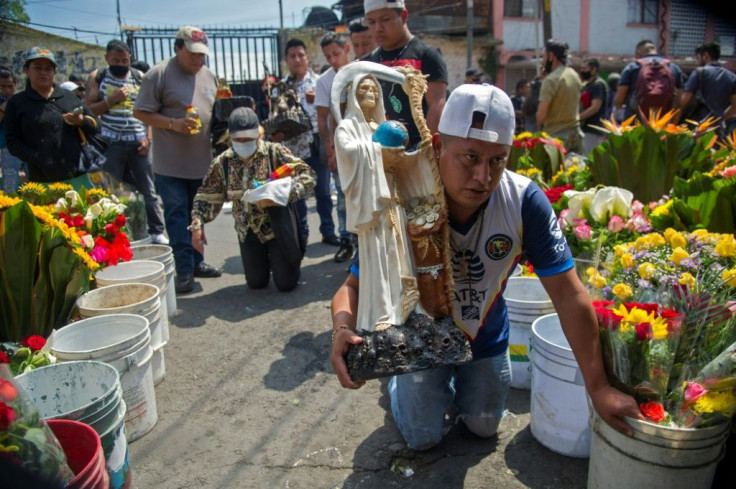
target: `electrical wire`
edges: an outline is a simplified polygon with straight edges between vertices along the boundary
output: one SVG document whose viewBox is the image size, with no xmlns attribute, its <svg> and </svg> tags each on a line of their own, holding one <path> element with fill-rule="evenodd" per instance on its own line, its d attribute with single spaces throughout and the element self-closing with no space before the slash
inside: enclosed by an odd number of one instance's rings
<svg viewBox="0 0 736 489">
<path fill-rule="evenodd" d="M 7 17 L 0 16 L 0 20 L 18 24 L 26 25 L 30 25 L 54 29 L 77 32 L 83 33 L 98 34 L 110 36 L 117 36 L 117 33 L 105 32 L 92 30 L 80 29 L 72 27 L 68 27 L 54 26 L 45 24 L 41 24 L 32 22 L 17 22 Z"/>
</svg>

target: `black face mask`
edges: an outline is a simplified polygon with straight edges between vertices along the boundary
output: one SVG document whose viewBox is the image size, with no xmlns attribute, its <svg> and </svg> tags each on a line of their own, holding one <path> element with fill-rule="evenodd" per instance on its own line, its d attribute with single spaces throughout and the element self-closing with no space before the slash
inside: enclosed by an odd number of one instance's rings
<svg viewBox="0 0 736 489">
<path fill-rule="evenodd" d="M 592 75 L 591 72 L 587 71 L 581 71 L 580 74 L 581 79 L 584 80 L 588 80 L 590 79 Z"/>
<path fill-rule="evenodd" d="M 545 73 L 549 74 L 552 70 L 552 66 L 553 62 L 550 60 L 545 63 L 544 68 Z"/>
<path fill-rule="evenodd" d="M 117 66 L 109 66 L 109 70 L 112 75 L 119 78 L 123 77 L 127 74 L 129 70 L 129 66 L 119 66 L 115 65 Z"/>
</svg>

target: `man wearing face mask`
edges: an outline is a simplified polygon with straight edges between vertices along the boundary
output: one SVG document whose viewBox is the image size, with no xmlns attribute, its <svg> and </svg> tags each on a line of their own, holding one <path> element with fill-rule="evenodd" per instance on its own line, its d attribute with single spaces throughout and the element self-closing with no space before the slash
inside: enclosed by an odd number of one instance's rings
<svg viewBox="0 0 736 489">
<path fill-rule="evenodd" d="M 536 116 L 538 126 L 551 136 L 562 140 L 567 151 L 582 152 L 582 134 L 580 130 L 579 113 L 578 109 L 582 84 L 575 70 L 566 66 L 568 50 L 567 42 L 555 39 L 551 39 L 546 42 L 543 57 L 545 77 L 541 86 L 539 104 Z"/>
<path fill-rule="evenodd" d="M 266 287 L 272 273 L 277 290 L 285 292 L 296 288 L 300 274 L 300 265 L 303 252 L 287 246 L 274 235 L 268 207 L 279 205 L 271 200 L 263 200 L 253 203 L 242 200 L 244 192 L 255 187 L 256 182 L 265 182 L 273 172 L 284 165 L 288 165 L 292 181 L 288 193 L 288 203 L 302 199 L 314 188 L 316 175 L 309 165 L 295 156 L 281 144 L 263 141 L 260 136 L 258 118 L 251 108 L 237 108 L 232 113 L 227 124 L 232 146 L 214 159 L 194 199 L 190 229 L 192 233 L 192 246 L 201 252 L 207 240 L 201 224 L 215 220 L 225 201 L 232 201 L 232 212 L 239 241 L 242 261 L 248 286 L 255 289 Z"/>
<path fill-rule="evenodd" d="M 85 103 L 89 109 L 101 118 L 101 135 L 109 143 L 105 155 L 107 159 L 104 170 L 120 182 L 127 170 L 132 177 L 133 183 L 143 195 L 147 213 L 148 231 L 154 244 L 170 244 L 164 233 L 164 221 L 163 210 L 155 190 L 153 171 L 150 155 L 151 130 L 133 116 L 133 111 L 140 87 L 142 75 L 138 70 L 130 67 L 131 57 L 128 46 L 120 40 L 112 40 L 107 44 L 105 58 L 109 67 L 91 72 L 88 81 L 89 93 Z"/>
<path fill-rule="evenodd" d="M 580 114 L 581 128 L 583 132 L 583 144 L 584 154 L 589 154 L 595 146 L 601 143 L 604 139 L 604 135 L 592 126 L 601 126 L 601 119 L 605 118 L 608 84 L 598 75 L 599 63 L 596 58 L 590 58 L 583 61 L 581 65 L 579 74 L 581 79 L 585 84 L 582 91 L 580 102 Z"/>
</svg>

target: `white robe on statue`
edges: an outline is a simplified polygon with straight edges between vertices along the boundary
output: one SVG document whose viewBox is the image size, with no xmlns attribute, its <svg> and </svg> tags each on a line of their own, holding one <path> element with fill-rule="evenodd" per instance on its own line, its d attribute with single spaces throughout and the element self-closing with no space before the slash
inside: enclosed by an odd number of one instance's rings
<svg viewBox="0 0 736 489">
<path fill-rule="evenodd" d="M 407 236 L 405 212 L 392 196 L 396 191 L 395 175 L 391 172 L 385 172 L 380 144 L 372 142 L 373 132 L 358 104 L 356 93 L 359 82 L 367 75 L 360 75 L 354 78 L 351 86 L 344 118 L 337 126 L 334 138 L 337 162 L 341 185 L 346 198 L 347 229 L 357 234 L 360 258 L 360 285 L 356 329 L 372 331 L 378 325 L 403 324 L 411 310 L 407 310 L 407 303 L 413 310 L 413 304 L 406 300 L 406 288 L 417 290 Z M 380 84 L 371 74 L 366 76 L 374 80 L 378 89 L 372 121 L 378 124 L 386 121 Z"/>
</svg>

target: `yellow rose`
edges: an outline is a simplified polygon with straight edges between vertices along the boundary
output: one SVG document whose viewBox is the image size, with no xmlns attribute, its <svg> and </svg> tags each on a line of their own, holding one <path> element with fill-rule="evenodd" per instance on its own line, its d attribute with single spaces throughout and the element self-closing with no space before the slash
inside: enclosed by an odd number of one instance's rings
<svg viewBox="0 0 736 489">
<path fill-rule="evenodd" d="M 638 272 L 641 277 L 648 280 L 655 274 L 656 268 L 652 263 L 646 262 L 641 264 L 638 268 Z"/>
<path fill-rule="evenodd" d="M 627 245 L 619 244 L 614 246 L 614 249 L 616 257 L 620 257 L 625 253 L 626 253 L 629 249 Z"/>
<path fill-rule="evenodd" d="M 690 273 L 686 272 L 682 274 L 678 280 L 679 283 L 683 285 L 687 285 L 692 290 L 695 286 L 695 279 Z"/>
<path fill-rule="evenodd" d="M 669 258 L 674 264 L 680 265 L 683 260 L 688 258 L 691 256 L 683 248 L 678 247 L 673 250 L 672 256 L 671 254 Z"/>
<path fill-rule="evenodd" d="M 705 229 L 697 229 L 697 230 L 690 232 L 691 236 L 693 236 L 697 238 L 701 238 L 706 236 L 710 233 Z"/>
<path fill-rule="evenodd" d="M 604 276 L 598 273 L 596 273 L 592 280 L 593 286 L 597 289 L 601 289 L 606 286 L 607 282 Z"/>
<path fill-rule="evenodd" d="M 663 204 L 658 206 L 651 212 L 651 216 L 653 217 L 665 215 L 669 215 L 670 213 L 670 209 L 672 206 L 673 201 L 671 200 Z"/>
<path fill-rule="evenodd" d="M 682 234 L 671 228 L 668 228 L 664 233 L 664 237 L 667 242 L 671 245 L 673 249 L 679 247 L 685 248 L 687 244 L 687 240 Z"/>
<path fill-rule="evenodd" d="M 625 253 L 621 258 L 621 263 L 623 267 L 627 269 L 631 268 L 634 264 L 634 259 L 632 255 L 628 253 Z"/>
<path fill-rule="evenodd" d="M 664 245 L 666 242 L 665 238 L 661 235 L 657 233 L 652 233 L 648 235 L 645 236 L 650 247 L 656 247 Z"/>
<path fill-rule="evenodd" d="M 715 248 L 715 253 L 722 257 L 732 257 L 736 256 L 736 240 L 733 235 L 724 235 L 718 242 Z"/>
<path fill-rule="evenodd" d="M 728 270 L 724 270 L 722 273 L 721 277 L 722 279 L 727 285 L 736 287 L 736 269 L 732 269 Z"/>
<path fill-rule="evenodd" d="M 619 299 L 624 300 L 632 295 L 632 290 L 630 286 L 626 284 L 620 283 L 614 286 L 612 290 L 613 294 L 616 295 Z"/>
</svg>

